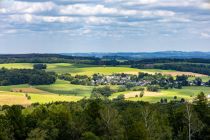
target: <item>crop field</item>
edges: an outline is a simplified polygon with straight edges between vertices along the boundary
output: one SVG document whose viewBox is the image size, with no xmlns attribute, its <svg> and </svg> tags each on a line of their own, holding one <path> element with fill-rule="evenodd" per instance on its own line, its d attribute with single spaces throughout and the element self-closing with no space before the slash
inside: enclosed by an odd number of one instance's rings
<svg viewBox="0 0 210 140">
<path fill-rule="evenodd" d="M 91 86 L 75 85 L 69 84 L 69 82 L 59 80 L 54 84 L 50 85 L 46 85 L 34 86 L 37 88 L 41 90 L 46 91 L 52 93 L 54 93 L 62 95 L 67 95 L 78 96 L 89 97 L 93 87 Z"/>
<path fill-rule="evenodd" d="M 94 66 L 82 64 L 78 64 L 60 63 L 54 63 L 52 64 L 47 64 L 47 71 L 53 71 L 59 74 L 64 73 L 70 73 L 74 75 L 78 74 L 82 75 L 86 75 L 90 76 L 95 73 L 99 73 L 107 75 L 109 74 L 118 73 L 139 74 L 138 73 L 140 72 L 149 73 L 151 74 L 158 73 L 168 74 L 173 76 L 185 74 L 187 75 L 191 75 L 193 76 L 207 78 L 207 77 L 210 79 L 209 77 L 201 74 L 199 74 L 188 72 L 180 72 L 172 70 L 168 70 L 152 69 L 141 69 L 131 68 L 128 66 L 106 67 L 108 66 Z M 21 69 L 25 68 L 26 69 L 31 69 L 33 68 L 33 64 L 29 63 L 11 63 L 7 64 L 0 64 L 0 68 L 5 67 L 3 68 L 13 69 L 11 68 Z"/>
<path fill-rule="evenodd" d="M 156 102 L 160 101 L 161 98 L 169 100 L 173 100 L 174 96 L 177 96 L 177 100 L 181 100 L 179 99 L 183 98 L 189 101 L 192 101 L 196 96 L 198 94 L 201 92 L 203 92 L 207 95 L 210 94 L 210 87 L 205 87 L 194 86 L 190 87 L 183 87 L 183 89 L 174 89 L 162 90 L 158 92 L 150 92 L 146 91 L 144 92 L 144 96 L 141 98 L 135 96 L 138 95 L 139 97 L 140 91 L 130 91 L 115 93 L 110 97 L 111 99 L 115 98 L 119 95 L 123 94 L 125 96 L 126 100 L 135 101 L 141 101 Z"/>
<path fill-rule="evenodd" d="M 0 94 L 0 105 L 17 105 L 15 104 L 28 105 L 32 103 L 28 100 L 27 99 L 24 95 L 23 93 L 6 92 L 5 92 L 1 91 Z"/>
<path fill-rule="evenodd" d="M 30 100 L 26 98 L 25 93 L 11 92 L 0 92 L 0 105 L 14 105 L 18 104 L 26 106 L 31 104 L 32 103 L 46 103 L 60 101 L 76 101 L 80 100 L 85 97 L 79 96 L 69 96 L 54 94 L 49 94 L 45 93 L 41 94 L 31 93 L 27 93 L 31 98 Z"/>
</svg>

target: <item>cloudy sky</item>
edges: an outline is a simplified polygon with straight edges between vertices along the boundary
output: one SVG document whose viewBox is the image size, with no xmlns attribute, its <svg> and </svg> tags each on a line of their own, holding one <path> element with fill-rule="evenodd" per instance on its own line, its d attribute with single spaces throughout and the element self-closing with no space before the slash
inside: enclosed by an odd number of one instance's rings
<svg viewBox="0 0 210 140">
<path fill-rule="evenodd" d="M 124 52 L 161 51 L 168 50 L 191 51 L 210 51 L 210 1 L 206 0 L 0 0 L 0 53 L 53 53 L 60 52 L 64 53 L 71 52 Z"/>
</svg>

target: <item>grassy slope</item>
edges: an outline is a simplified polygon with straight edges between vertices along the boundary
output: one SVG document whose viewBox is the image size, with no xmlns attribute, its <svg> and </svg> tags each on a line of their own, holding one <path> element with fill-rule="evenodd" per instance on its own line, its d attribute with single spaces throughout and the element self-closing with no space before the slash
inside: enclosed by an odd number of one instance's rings
<svg viewBox="0 0 210 140">
<path fill-rule="evenodd" d="M 84 97 L 80 96 L 67 96 L 55 94 L 42 94 L 28 93 L 28 95 L 32 98 L 29 100 L 27 100 L 26 96 L 25 98 L 25 93 L 4 92 L 0 92 L 0 105 L 16 105 L 14 104 L 28 105 L 32 103 L 36 103 L 37 102 L 42 103 L 46 103 L 58 101 L 77 101 L 82 99 Z"/>
<path fill-rule="evenodd" d="M 210 87 L 199 87 L 196 86 L 192 87 L 185 87 L 182 89 L 176 89 L 162 90 L 159 92 L 154 92 L 154 96 L 148 95 L 147 96 L 147 92 L 145 92 L 144 97 L 140 98 L 139 97 L 129 98 L 126 100 L 137 101 L 142 101 L 156 102 L 160 101 L 161 98 L 167 98 L 169 100 L 173 100 L 173 97 L 176 96 L 177 96 L 178 99 L 185 98 L 187 100 L 192 101 L 196 96 L 198 94 L 201 92 L 203 92 L 207 95 L 210 94 Z M 116 93 L 111 96 L 111 98 L 115 98 L 119 95 L 122 94 L 131 94 L 134 92 L 130 91 L 125 92 L 117 93 Z"/>
<path fill-rule="evenodd" d="M 57 73 L 63 73 L 80 74 L 89 75 L 89 76 L 95 73 L 107 74 L 118 73 L 123 73 L 121 72 L 133 74 L 138 74 L 138 72 L 146 72 L 150 73 L 161 72 L 171 72 L 170 70 L 166 70 L 148 69 L 141 70 L 139 69 L 131 68 L 128 66 L 110 67 L 98 66 L 94 66 L 81 64 L 77 64 L 59 63 L 56 63 L 52 64 L 47 64 L 47 71 L 53 71 Z M 7 68 L 17 68 L 19 69 L 24 68 L 31 69 L 33 66 L 33 64 L 27 63 L 12 63 L 8 64 L 0 64 L 0 68 L 4 67 Z"/>
<path fill-rule="evenodd" d="M 66 81 L 56 80 L 58 81 L 54 84 L 50 85 L 45 85 L 35 86 L 36 88 L 46 91 L 53 93 L 61 94 L 66 95 L 83 96 L 83 97 L 85 96 L 89 97 L 90 94 L 93 87 L 89 86 L 77 85 L 68 84 L 70 83 Z"/>
</svg>

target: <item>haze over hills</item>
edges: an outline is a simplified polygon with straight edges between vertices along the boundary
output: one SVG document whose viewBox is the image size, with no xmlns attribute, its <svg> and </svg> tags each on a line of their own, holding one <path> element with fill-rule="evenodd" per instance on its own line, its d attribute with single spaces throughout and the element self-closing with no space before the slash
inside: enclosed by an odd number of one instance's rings
<svg viewBox="0 0 210 140">
<path fill-rule="evenodd" d="M 94 52 L 90 53 L 62 53 L 62 55 L 73 56 L 93 57 L 106 58 L 119 58 L 134 59 L 151 58 L 210 58 L 210 52 L 192 52 L 174 51 L 163 51 L 161 52 L 125 52 L 107 53 Z"/>
</svg>

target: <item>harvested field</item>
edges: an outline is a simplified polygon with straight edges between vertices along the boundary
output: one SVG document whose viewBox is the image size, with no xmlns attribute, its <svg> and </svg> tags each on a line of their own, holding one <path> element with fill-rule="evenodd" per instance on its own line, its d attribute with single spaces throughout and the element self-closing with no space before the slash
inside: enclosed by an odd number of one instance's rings
<svg viewBox="0 0 210 140">
<path fill-rule="evenodd" d="M 26 106 L 31 104 L 32 103 L 28 100 L 27 99 L 22 93 L 16 93 L 16 94 L 9 92 L 0 92 L 0 105 L 21 105 Z"/>
<path fill-rule="evenodd" d="M 47 92 L 39 89 L 38 89 L 30 87 L 28 88 L 14 88 L 13 87 L 12 92 L 16 92 L 29 93 L 45 93 Z"/>
<path fill-rule="evenodd" d="M 182 72 L 177 71 L 173 72 L 161 72 L 162 74 L 174 76 L 186 75 L 196 77 L 202 77 L 207 76 L 207 75 L 195 73 L 189 72 Z"/>
</svg>

